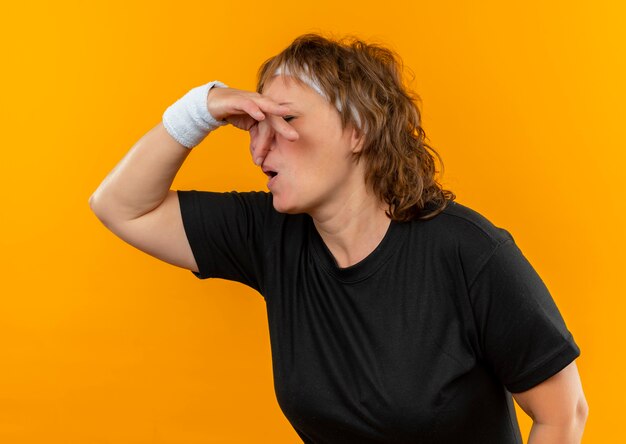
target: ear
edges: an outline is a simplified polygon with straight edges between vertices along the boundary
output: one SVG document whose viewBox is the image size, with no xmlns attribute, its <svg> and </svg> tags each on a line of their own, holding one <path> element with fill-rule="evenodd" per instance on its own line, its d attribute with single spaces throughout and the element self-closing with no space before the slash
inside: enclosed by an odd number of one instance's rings
<svg viewBox="0 0 626 444">
<path fill-rule="evenodd" d="M 357 153 L 361 151 L 363 147 L 365 139 L 363 131 L 355 127 L 352 127 L 351 132 L 351 147 L 352 153 Z"/>
</svg>

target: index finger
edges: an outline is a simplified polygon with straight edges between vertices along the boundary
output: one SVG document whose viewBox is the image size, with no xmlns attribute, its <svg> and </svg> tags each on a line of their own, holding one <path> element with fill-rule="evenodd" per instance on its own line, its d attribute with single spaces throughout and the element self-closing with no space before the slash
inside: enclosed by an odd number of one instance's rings
<svg viewBox="0 0 626 444">
<path fill-rule="evenodd" d="M 269 113 L 282 116 L 286 115 L 290 112 L 289 108 L 285 105 L 281 105 L 277 103 L 271 99 L 267 97 L 261 97 L 257 100 L 257 104 L 262 111 L 266 113 Z"/>
<path fill-rule="evenodd" d="M 255 101 L 260 110 L 264 113 L 279 117 L 277 118 L 270 119 L 271 125 L 278 133 L 289 140 L 293 141 L 297 140 L 299 136 L 293 127 L 283 120 L 282 116 L 288 115 L 291 110 L 285 105 L 278 104 L 273 100 L 268 97 L 260 96 Z"/>
<path fill-rule="evenodd" d="M 293 141 L 297 140 L 299 137 L 299 135 L 295 129 L 287 122 L 280 116 L 270 115 L 269 122 L 274 129 L 276 131 L 288 140 Z"/>
</svg>

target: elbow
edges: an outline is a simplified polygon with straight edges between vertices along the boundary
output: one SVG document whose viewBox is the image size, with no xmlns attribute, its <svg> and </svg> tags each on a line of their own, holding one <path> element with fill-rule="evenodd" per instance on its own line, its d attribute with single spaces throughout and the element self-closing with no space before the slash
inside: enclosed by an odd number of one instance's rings
<svg viewBox="0 0 626 444">
<path fill-rule="evenodd" d="M 94 204 L 94 193 L 89 197 L 88 202 L 89 206 L 92 210 L 93 212 Z"/>
<path fill-rule="evenodd" d="M 98 192 L 97 190 L 88 198 L 88 203 L 91 210 L 98 219 L 108 227 L 109 225 L 107 221 L 110 217 L 107 217 L 107 211 L 104 210 L 102 205 L 98 197 Z"/>
<path fill-rule="evenodd" d="M 584 396 L 582 393 L 576 405 L 575 418 L 573 422 L 572 433 L 572 439 L 565 442 L 579 443 L 581 442 L 588 416 L 589 408 L 588 404 Z"/>
<path fill-rule="evenodd" d="M 584 395 L 581 395 L 576 404 L 574 415 L 570 422 L 568 427 L 564 429 L 563 442 L 572 443 L 580 443 L 582 439 L 588 416 L 589 407 Z M 566 435 L 568 439 L 564 439 Z"/>
<path fill-rule="evenodd" d="M 92 211 L 99 219 L 101 218 L 97 207 L 97 199 L 96 197 L 97 191 L 96 191 L 89 197 L 88 202 L 89 206 Z"/>
<path fill-rule="evenodd" d="M 586 423 L 588 417 L 589 411 L 589 407 L 585 396 L 581 394 L 580 398 L 578 400 L 576 407 L 576 418 L 578 423 L 582 425 Z"/>
</svg>

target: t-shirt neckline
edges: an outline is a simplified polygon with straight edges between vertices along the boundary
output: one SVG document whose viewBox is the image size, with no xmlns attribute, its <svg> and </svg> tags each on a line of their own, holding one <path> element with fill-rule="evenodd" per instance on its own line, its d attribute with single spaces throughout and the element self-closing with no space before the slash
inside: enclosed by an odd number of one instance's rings
<svg viewBox="0 0 626 444">
<path fill-rule="evenodd" d="M 339 267 L 333 255 L 324 242 L 321 236 L 314 225 L 312 218 L 308 217 L 309 223 L 309 237 L 315 257 L 317 263 L 321 265 L 324 270 L 339 280 L 348 283 L 354 283 L 366 279 L 377 271 L 397 250 L 404 230 L 402 230 L 402 223 L 392 220 L 384 236 L 375 249 L 367 256 L 357 263 L 345 268 Z"/>
</svg>

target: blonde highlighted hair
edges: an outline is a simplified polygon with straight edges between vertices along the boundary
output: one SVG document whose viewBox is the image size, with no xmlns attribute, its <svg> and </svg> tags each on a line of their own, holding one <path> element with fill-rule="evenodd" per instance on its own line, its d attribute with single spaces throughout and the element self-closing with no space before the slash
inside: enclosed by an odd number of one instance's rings
<svg viewBox="0 0 626 444">
<path fill-rule="evenodd" d="M 349 124 L 361 130 L 364 138 L 362 149 L 354 155 L 357 162 L 363 160 L 365 164 L 365 180 L 380 200 L 390 206 L 387 215 L 395 221 L 424 220 L 432 218 L 444 210 L 447 204 L 455 199 L 456 195 L 451 191 L 443 189 L 436 179 L 435 155 L 439 160 L 443 172 L 443 161 L 437 152 L 427 144 L 425 132 L 421 126 L 421 115 L 417 104 L 420 100 L 419 96 L 404 86 L 402 80 L 403 61 L 394 51 L 377 44 L 367 43 L 353 36 L 335 40 L 316 34 L 305 34 L 298 37 L 283 51 L 265 61 L 258 70 L 256 92 L 261 93 L 264 87 L 279 69 L 290 74 L 300 83 L 313 81 L 331 103 L 335 104 L 340 114 L 343 129 Z"/>
</svg>

